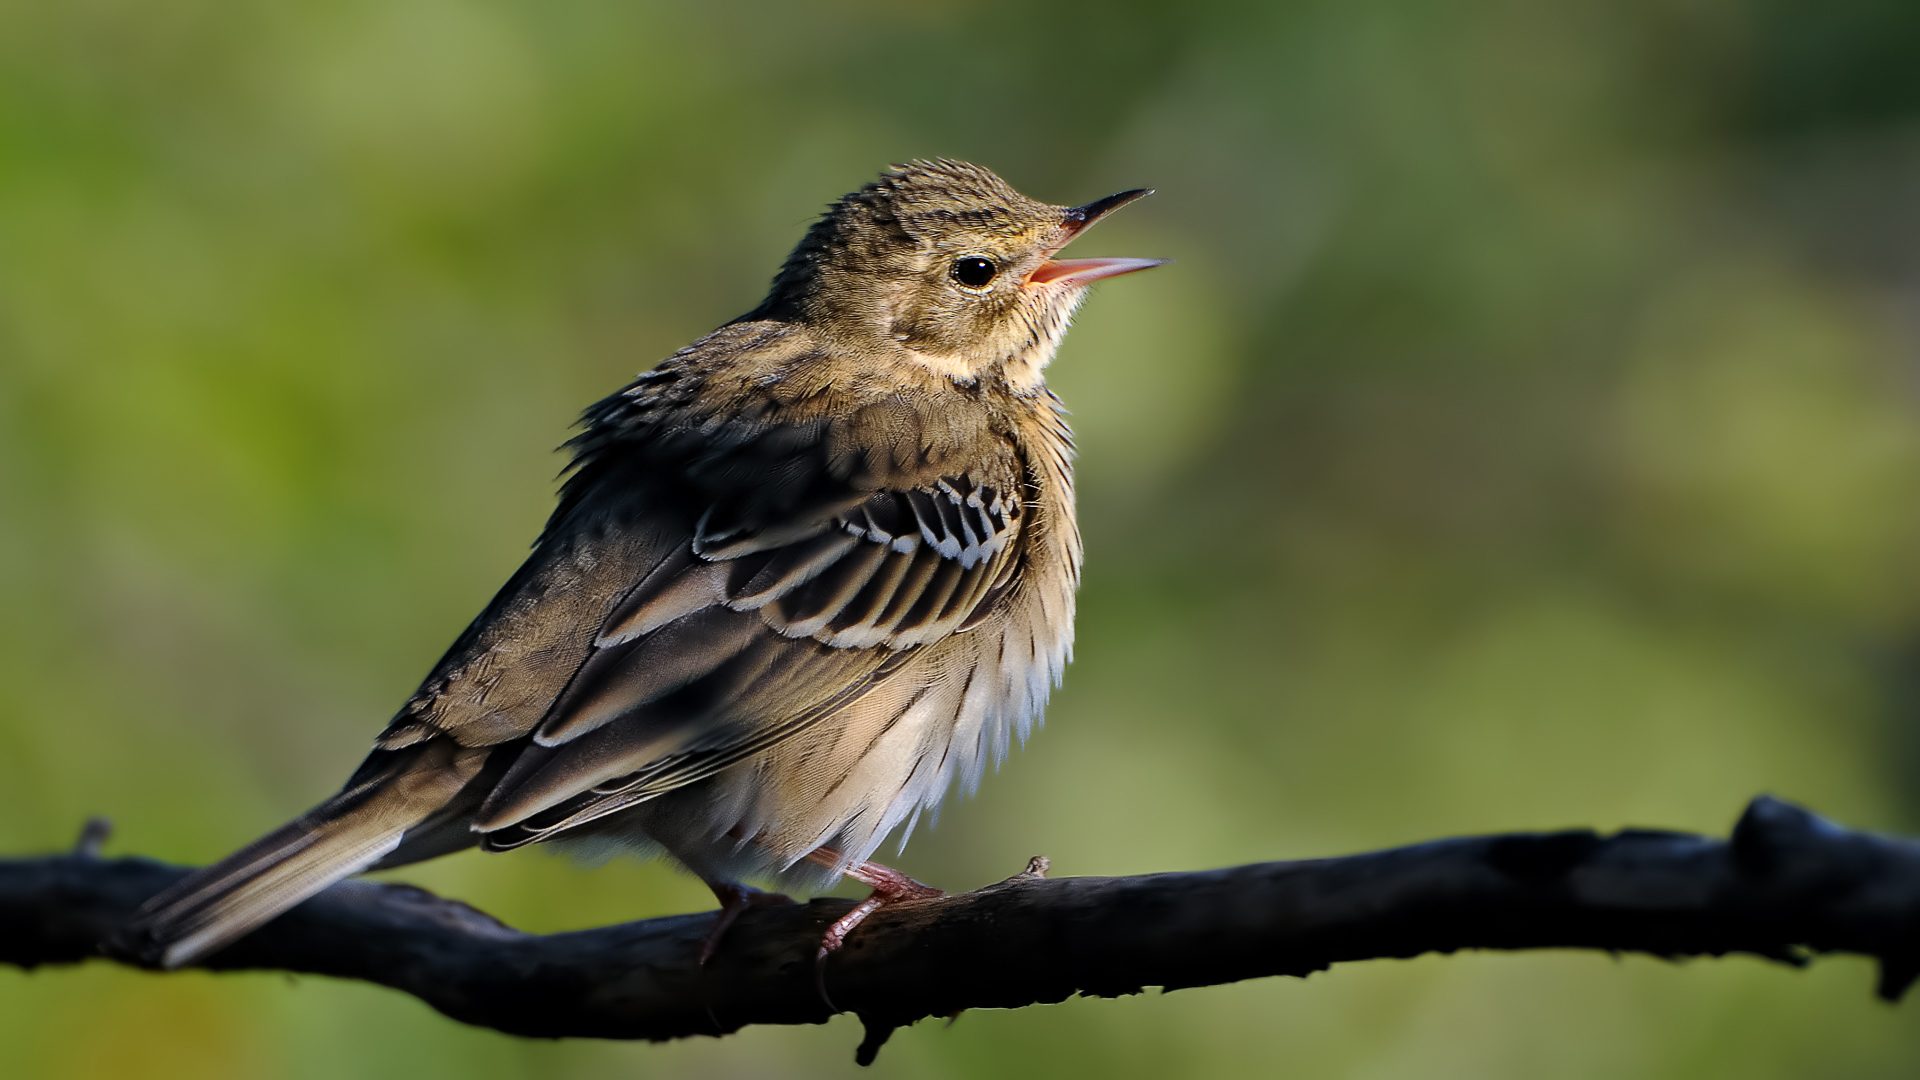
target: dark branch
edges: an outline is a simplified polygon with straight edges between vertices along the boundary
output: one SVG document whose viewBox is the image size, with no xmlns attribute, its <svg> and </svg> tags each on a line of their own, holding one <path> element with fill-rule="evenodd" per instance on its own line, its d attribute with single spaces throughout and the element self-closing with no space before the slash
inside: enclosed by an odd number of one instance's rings
<svg viewBox="0 0 1920 1080">
<path fill-rule="evenodd" d="M 454 1019 L 519 1035 L 652 1039 L 725 1034 L 752 1023 L 821 1023 L 832 1013 L 820 990 L 867 1022 L 866 1061 L 895 1026 L 971 1008 L 1014 1008 L 1080 994 L 1106 996 L 1314 972 L 1338 962 L 1470 949 L 1593 948 L 1674 957 L 1747 953 L 1797 965 L 1816 952 L 1852 952 L 1880 959 L 1880 995 L 1895 1000 L 1920 973 L 1920 843 L 1851 831 L 1765 796 L 1751 805 L 1728 840 L 1659 831 L 1527 833 L 1443 840 L 1355 856 L 1135 877 L 1045 879 L 1042 860 L 1022 875 L 972 893 L 882 908 L 817 973 L 813 957 L 823 930 L 852 903 L 840 898 L 748 910 L 704 970 L 695 960 L 713 914 L 675 916 L 551 936 L 520 933 L 467 906 L 406 886 L 354 881 L 340 884 L 204 962 L 214 969 L 275 969 L 366 980 L 413 994 Z M 0 862 L 0 961 L 24 967 L 87 960 L 140 903 L 187 871 L 144 859 L 100 860 L 94 852 L 103 829 L 90 825 L 87 840 L 69 856 Z"/>
</svg>

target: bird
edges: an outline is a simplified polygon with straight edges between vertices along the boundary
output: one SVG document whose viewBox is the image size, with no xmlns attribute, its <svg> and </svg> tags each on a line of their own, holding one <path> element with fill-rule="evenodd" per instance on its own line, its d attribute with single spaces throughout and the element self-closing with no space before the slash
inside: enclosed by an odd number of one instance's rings
<svg viewBox="0 0 1920 1080">
<path fill-rule="evenodd" d="M 1094 222 L 1151 191 L 1135 188 L 1074 208 L 1035 201 L 979 165 L 942 158 L 898 165 L 827 207 L 782 265 L 759 306 L 685 347 L 584 412 L 555 508 L 527 558 L 399 710 L 339 792 L 301 816 L 150 899 L 116 937 L 117 949 L 158 967 L 177 968 L 216 951 L 341 878 L 477 847 L 495 853 L 550 841 L 589 855 L 665 856 L 709 884 L 722 906 L 701 961 L 742 910 L 852 877 L 875 891 L 825 934 L 822 957 L 879 905 L 941 893 L 869 858 L 891 833 L 905 839 L 956 785 L 970 790 L 1035 726 L 1070 657 L 1083 546 L 1075 517 L 1072 432 L 1043 374 L 1092 283 L 1162 264 L 1160 259 L 1055 257 Z"/>
</svg>

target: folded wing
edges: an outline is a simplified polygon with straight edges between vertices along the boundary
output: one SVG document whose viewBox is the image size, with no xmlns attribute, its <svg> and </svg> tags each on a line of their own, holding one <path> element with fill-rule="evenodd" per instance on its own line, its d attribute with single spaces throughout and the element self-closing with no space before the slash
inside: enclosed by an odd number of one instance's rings
<svg viewBox="0 0 1920 1080">
<path fill-rule="evenodd" d="M 918 650 L 977 623 L 1014 584 L 1020 564 L 1022 507 L 1000 488 L 961 475 L 909 490 L 881 491 L 806 530 L 721 527 L 707 514 L 691 539 L 659 564 L 607 616 L 584 663 L 480 810 L 475 823 L 489 848 L 504 849 L 542 840 L 722 770 L 824 722 L 874 693 Z"/>
</svg>

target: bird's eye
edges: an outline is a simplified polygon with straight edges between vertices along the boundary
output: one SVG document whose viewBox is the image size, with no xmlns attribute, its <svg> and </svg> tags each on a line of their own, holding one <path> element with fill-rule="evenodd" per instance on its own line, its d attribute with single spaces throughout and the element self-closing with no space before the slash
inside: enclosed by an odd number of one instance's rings
<svg viewBox="0 0 1920 1080">
<path fill-rule="evenodd" d="M 971 288 L 981 288 L 990 283 L 999 269 L 991 259 L 978 256 L 968 256 L 954 261 L 951 272 L 954 279 L 964 286 Z"/>
</svg>

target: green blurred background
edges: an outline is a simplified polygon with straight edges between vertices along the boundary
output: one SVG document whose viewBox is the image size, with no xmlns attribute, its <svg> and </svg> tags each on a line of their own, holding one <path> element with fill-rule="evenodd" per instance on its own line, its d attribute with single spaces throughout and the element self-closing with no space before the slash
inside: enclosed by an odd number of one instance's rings
<svg viewBox="0 0 1920 1080">
<path fill-rule="evenodd" d="M 753 302 L 820 206 L 897 159 L 945 154 L 985 162 L 1031 195 L 1068 204 L 1143 184 L 1161 193 L 1103 225 L 1080 253 L 1173 256 L 1177 266 L 1100 287 L 1052 371 L 1081 433 L 1087 564 L 1077 660 L 1040 736 L 899 860 L 922 879 L 958 889 L 1006 876 L 1040 852 L 1063 874 L 1115 874 L 1339 853 L 1470 831 L 1632 823 L 1724 832 L 1750 794 L 1771 790 L 1861 826 L 1920 831 L 1920 6 L 1909 0 L 1506 0 L 1271 3 L 642 3 L 605 0 L 384 0 L 308 5 L 190 0 L 0 1 L 0 853 L 63 848 L 89 813 L 115 820 L 114 851 L 208 861 L 322 797 L 521 556 L 549 508 L 560 443 L 578 409 Z M 1568 953 L 1377 961 L 1313 977 L 966 1016 L 897 1033 L 874 1076 L 1902 1077 L 1920 1072 L 1920 1004 L 1877 1004 L 1867 963 L 1842 958 L 1800 973 L 1743 959 L 1685 964 Z M 522 1041 L 462 1027 L 381 988 L 268 975 L 156 977 L 100 966 L 0 975 L 0 1056 L 18 1077 L 811 1077 L 849 1074 L 856 1021 L 663 1046 Z M 399 874 L 541 931 L 711 906 L 701 886 L 658 865 L 594 869 L 526 853 L 458 856 Z"/>
</svg>

